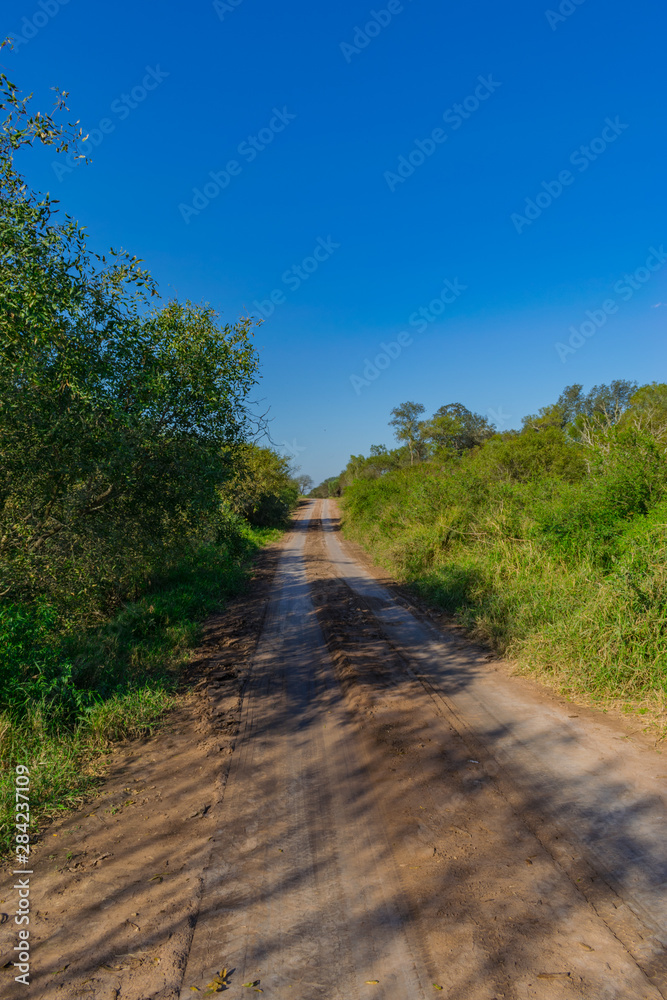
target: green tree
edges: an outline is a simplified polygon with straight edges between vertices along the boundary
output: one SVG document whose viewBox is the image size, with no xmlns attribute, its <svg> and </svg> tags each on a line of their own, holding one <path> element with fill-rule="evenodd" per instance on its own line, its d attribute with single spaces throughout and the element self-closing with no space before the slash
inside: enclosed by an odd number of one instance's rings
<svg viewBox="0 0 667 1000">
<path fill-rule="evenodd" d="M 312 489 L 314 485 L 314 480 L 308 475 L 302 474 L 295 477 L 295 480 L 299 488 L 301 495 L 307 495 Z"/>
<path fill-rule="evenodd" d="M 608 385 L 601 384 L 594 387 L 586 394 L 581 384 L 574 384 L 565 388 L 555 403 L 540 409 L 537 415 L 523 417 L 524 430 L 540 431 L 549 428 L 567 429 L 569 436 L 575 440 L 589 442 L 592 434 L 601 429 L 617 424 L 630 405 L 630 401 L 637 388 L 637 383 L 626 380 L 616 380 Z"/>
<path fill-rule="evenodd" d="M 29 98 L 21 98 L 16 87 L 0 74 L 4 130 L 0 138 L 0 483 L 0 594 L 58 593 L 92 602 L 94 595 L 129 587 L 138 574 L 211 528 L 219 510 L 219 486 L 227 474 L 222 446 L 242 440 L 246 421 L 245 400 L 257 378 L 258 360 L 252 344 L 252 320 L 221 326 L 210 307 L 159 301 L 156 286 L 137 258 L 112 250 L 107 258 L 87 251 L 85 231 L 70 217 L 60 218 L 55 202 L 31 190 L 13 165 L 16 152 L 38 143 L 76 151 L 78 134 L 47 115 L 32 113 Z M 55 114 L 63 110 L 64 95 L 58 95 Z"/>
<path fill-rule="evenodd" d="M 410 457 L 410 465 L 414 464 L 415 459 L 422 460 L 425 456 L 426 451 L 424 433 L 424 426 L 420 418 L 425 411 L 425 407 L 421 403 L 407 402 L 392 409 L 389 425 L 395 428 L 395 435 L 398 441 L 404 442 L 408 449 Z"/>
<path fill-rule="evenodd" d="M 539 434 L 528 432 L 511 432 L 493 437 L 474 457 L 475 468 L 484 471 L 494 479 L 514 481 L 527 481 L 546 478 L 576 481 L 585 477 L 586 468 L 581 448 L 569 441 L 560 427 L 543 425 Z"/>
<path fill-rule="evenodd" d="M 441 406 L 424 426 L 425 437 L 430 441 L 436 454 L 453 453 L 461 454 L 481 444 L 495 433 L 495 427 L 482 415 L 472 412 L 460 403 L 452 403 Z"/>
<path fill-rule="evenodd" d="M 565 388 L 555 403 L 540 409 L 537 415 L 531 415 L 524 417 L 522 422 L 525 430 L 542 430 L 553 427 L 563 429 L 575 420 L 578 415 L 584 411 L 586 403 L 586 398 L 581 384 L 574 384 Z"/>
<path fill-rule="evenodd" d="M 256 526 L 280 526 L 285 522 L 296 503 L 300 491 L 298 483 L 293 477 L 289 465 L 289 460 L 270 448 L 251 443 L 245 442 L 226 448 L 226 463 L 232 470 L 222 489 L 223 503 L 230 510 Z"/>
<path fill-rule="evenodd" d="M 327 479 L 320 484 L 311 491 L 310 496 L 314 498 L 319 498 L 326 499 L 332 497 L 341 497 L 340 476 L 334 476 Z"/>
<path fill-rule="evenodd" d="M 667 384 L 654 382 L 638 389 L 630 398 L 628 407 L 619 423 L 622 428 L 632 427 L 651 436 L 664 447 L 667 443 Z"/>
</svg>

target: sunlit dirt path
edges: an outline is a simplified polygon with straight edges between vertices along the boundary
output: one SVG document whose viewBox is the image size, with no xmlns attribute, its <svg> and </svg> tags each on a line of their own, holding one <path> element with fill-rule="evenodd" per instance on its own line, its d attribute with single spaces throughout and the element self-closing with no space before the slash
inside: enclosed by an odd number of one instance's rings
<svg viewBox="0 0 667 1000">
<path fill-rule="evenodd" d="M 207 873 L 202 909 L 197 924 L 181 996 L 191 996 L 192 985 L 204 987 L 223 966 L 232 968 L 230 996 L 244 993 L 237 985 L 258 980 L 266 993 L 278 997 L 359 997 L 372 986 L 365 981 L 379 980 L 379 996 L 424 997 L 428 988 L 428 973 L 416 938 L 412 941 L 389 844 L 377 812 L 372 785 L 357 752 L 354 724 L 345 707 L 316 618 L 306 575 L 303 550 L 310 518 L 304 514 L 284 552 L 246 695 L 238 747 L 233 760 L 214 860 Z"/>
<path fill-rule="evenodd" d="M 191 690 L 162 732 L 117 749 L 100 793 L 44 832 L 35 852 L 31 894 L 31 986 L 13 983 L 12 877 L 3 878 L 0 921 L 0 995 L 35 1000 L 170 1000 L 221 991 L 232 1000 L 257 994 L 280 1000 L 418 1000 L 439 995 L 453 1000 L 539 1000 L 568 995 L 586 1000 L 658 1000 L 667 997 L 665 950 L 667 847 L 665 833 L 667 768 L 658 750 L 619 724 L 553 696 L 451 631 L 441 628 L 341 537 L 335 503 L 308 500 L 282 542 L 262 553 L 250 592 L 211 620 L 186 682 Z"/>
<path fill-rule="evenodd" d="M 229 997 L 248 995 L 248 982 L 279 998 L 419 998 L 437 994 L 465 1000 L 554 996 L 563 990 L 580 997 L 664 997 L 662 929 L 666 853 L 660 831 L 665 802 L 632 783 L 632 770 L 613 747 L 611 731 L 591 729 L 567 719 L 567 710 L 508 678 L 497 678 L 475 650 L 456 648 L 440 632 L 397 603 L 342 547 L 328 502 L 307 504 L 284 550 L 244 700 L 242 721 L 181 993 L 204 988 L 224 966 L 229 970 Z M 644 756 L 644 769 L 660 765 Z"/>
</svg>

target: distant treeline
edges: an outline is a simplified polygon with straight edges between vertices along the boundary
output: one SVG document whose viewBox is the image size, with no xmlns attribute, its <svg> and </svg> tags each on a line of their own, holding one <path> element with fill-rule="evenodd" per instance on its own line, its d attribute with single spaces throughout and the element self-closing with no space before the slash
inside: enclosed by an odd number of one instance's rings
<svg viewBox="0 0 667 1000">
<path fill-rule="evenodd" d="M 660 710 L 667 682 L 667 384 L 643 385 L 620 380 L 585 391 L 581 385 L 568 386 L 555 403 L 524 419 L 522 430 L 498 432 L 483 418 L 457 403 L 441 407 L 430 419 L 424 419 L 424 407 L 411 401 L 395 408 L 390 416 L 399 447 L 373 446 L 368 456 L 352 456 L 344 472 L 317 487 L 312 496 L 342 496 L 345 529 L 402 579 L 467 625 L 473 634 L 553 680 L 562 690 L 641 704 Z"/>
</svg>

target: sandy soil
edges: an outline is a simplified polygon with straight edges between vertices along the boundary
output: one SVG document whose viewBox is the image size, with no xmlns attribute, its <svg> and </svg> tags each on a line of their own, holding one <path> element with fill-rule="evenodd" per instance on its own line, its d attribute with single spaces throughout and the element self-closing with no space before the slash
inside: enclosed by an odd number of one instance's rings
<svg viewBox="0 0 667 1000">
<path fill-rule="evenodd" d="M 170 998 L 178 995 L 201 899 L 202 873 L 210 855 L 237 732 L 242 692 L 262 624 L 281 548 L 273 545 L 263 552 L 250 594 L 235 602 L 225 614 L 211 618 L 184 683 L 189 692 L 164 729 L 152 738 L 129 742 L 111 755 L 107 777 L 99 793 L 80 810 L 49 825 L 32 854 L 30 943 L 32 955 L 30 987 L 14 983 L 13 950 L 17 942 L 15 879 L 4 870 L 0 897 L 0 994 L 4 997 L 57 998 Z"/>
<path fill-rule="evenodd" d="M 458 1000 L 576 997 L 655 1000 L 667 996 L 665 953 L 665 765 L 655 749 L 600 715 L 576 709 L 505 668 L 404 601 L 340 537 L 335 506 L 313 501 L 303 506 L 293 532 L 263 557 L 253 591 L 211 625 L 191 675 L 192 692 L 159 736 L 116 753 L 103 793 L 78 814 L 53 825 L 34 855 L 32 986 L 15 986 L 8 968 L 4 995 L 55 998 L 87 996 L 142 1000 L 224 992 L 233 1000 L 262 991 L 271 998 L 409 999 L 440 995 Z M 16 928 L 9 920 L 0 926 L 0 965 L 11 960 Z M 0 910 L 14 903 L 9 879 Z"/>
</svg>

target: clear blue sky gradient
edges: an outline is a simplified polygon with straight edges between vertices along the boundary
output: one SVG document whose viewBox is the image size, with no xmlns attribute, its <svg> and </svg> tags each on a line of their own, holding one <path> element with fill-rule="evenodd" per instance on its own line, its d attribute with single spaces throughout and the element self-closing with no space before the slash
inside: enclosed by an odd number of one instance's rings
<svg viewBox="0 0 667 1000">
<path fill-rule="evenodd" d="M 67 89 L 73 113 L 97 141 L 90 166 L 55 170 L 51 152 L 31 157 L 28 177 L 86 226 L 95 249 L 121 245 L 145 259 L 165 294 L 211 302 L 229 322 L 274 296 L 279 303 L 256 335 L 264 372 L 255 396 L 271 408 L 273 440 L 317 481 L 341 470 L 351 453 L 367 452 L 371 443 L 392 443 L 388 411 L 407 399 L 423 402 L 429 411 L 455 400 L 490 416 L 503 428 L 519 426 L 521 416 L 553 401 L 566 384 L 605 382 L 618 377 L 664 381 L 667 262 L 648 255 L 667 241 L 664 40 L 667 15 L 662 0 L 561 2 L 516 0 L 511 4 L 480 0 L 455 5 L 426 0 L 371 4 L 362 0 L 276 4 L 267 0 L 197 2 L 5 0 L 2 34 L 34 36 L 0 58 L 9 77 L 47 102 L 51 85 Z M 447 278 L 461 293 L 438 300 Z"/>
</svg>

